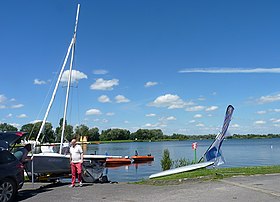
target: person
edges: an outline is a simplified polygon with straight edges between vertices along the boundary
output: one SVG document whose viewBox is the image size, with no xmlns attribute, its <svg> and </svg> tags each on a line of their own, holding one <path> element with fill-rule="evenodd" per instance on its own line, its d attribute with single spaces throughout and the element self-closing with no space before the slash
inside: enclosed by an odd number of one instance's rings
<svg viewBox="0 0 280 202">
<path fill-rule="evenodd" d="M 21 163 L 25 163 L 26 162 L 29 160 L 31 160 L 31 158 L 27 158 L 28 153 L 30 152 L 32 148 L 31 149 L 31 144 L 26 144 L 25 146 L 17 150 L 14 154 L 14 155 Z"/>
<path fill-rule="evenodd" d="M 71 140 L 70 155 L 70 163 L 71 167 L 72 181 L 70 187 L 74 187 L 75 186 L 76 178 L 76 173 L 78 176 L 78 181 L 80 186 L 84 185 L 82 183 L 81 175 L 82 173 L 83 154 L 83 151 L 80 145 L 78 145 L 76 140 L 75 138 Z"/>
</svg>

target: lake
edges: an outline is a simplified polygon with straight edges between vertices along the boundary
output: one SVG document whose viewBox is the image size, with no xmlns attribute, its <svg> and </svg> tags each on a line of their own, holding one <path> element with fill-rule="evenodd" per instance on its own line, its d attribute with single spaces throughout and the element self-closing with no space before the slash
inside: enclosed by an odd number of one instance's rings
<svg viewBox="0 0 280 202">
<path fill-rule="evenodd" d="M 161 168 L 160 161 L 163 155 L 164 149 L 168 149 L 172 160 L 183 158 L 193 161 L 195 157 L 194 152 L 192 149 L 192 143 L 196 141 L 198 146 L 196 152 L 198 161 L 213 141 L 214 140 L 199 140 L 191 141 L 187 141 L 177 141 L 155 142 L 142 142 L 120 143 L 99 144 L 83 145 L 84 153 L 89 154 L 97 153 L 98 154 L 119 155 L 124 156 L 133 156 L 136 149 L 139 155 L 143 155 L 152 154 L 155 158 L 155 160 L 149 163 L 138 164 L 134 164 L 113 168 L 105 168 L 104 172 L 111 181 L 124 182 L 129 182 L 138 181 L 142 179 L 147 179 L 152 174 L 162 171 Z M 222 150 L 226 163 L 219 167 L 238 167 L 249 166 L 272 165 L 280 165 L 280 138 L 274 138 L 272 139 L 226 139 L 223 143 Z"/>
</svg>

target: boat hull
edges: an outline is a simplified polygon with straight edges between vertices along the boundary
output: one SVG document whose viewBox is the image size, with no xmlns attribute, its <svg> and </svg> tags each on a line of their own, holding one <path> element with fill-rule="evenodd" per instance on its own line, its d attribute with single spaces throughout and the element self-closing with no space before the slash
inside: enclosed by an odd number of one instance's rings
<svg viewBox="0 0 280 202">
<path fill-rule="evenodd" d="M 154 156 L 131 156 L 131 160 L 132 158 L 134 163 L 143 162 L 154 161 Z"/>
</svg>

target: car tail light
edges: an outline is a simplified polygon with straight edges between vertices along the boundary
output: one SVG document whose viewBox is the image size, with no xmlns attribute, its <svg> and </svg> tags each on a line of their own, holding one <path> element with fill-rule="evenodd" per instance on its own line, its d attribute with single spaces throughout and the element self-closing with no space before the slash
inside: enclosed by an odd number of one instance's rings
<svg viewBox="0 0 280 202">
<path fill-rule="evenodd" d="M 20 163 L 16 165 L 16 168 L 24 169 L 24 165 L 21 163 Z"/>
</svg>

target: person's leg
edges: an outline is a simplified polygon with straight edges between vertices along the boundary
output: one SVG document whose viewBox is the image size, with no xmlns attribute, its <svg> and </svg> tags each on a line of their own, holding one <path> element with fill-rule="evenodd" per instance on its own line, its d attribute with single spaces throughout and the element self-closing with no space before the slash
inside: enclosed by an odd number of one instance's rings
<svg viewBox="0 0 280 202">
<path fill-rule="evenodd" d="M 78 163 L 76 164 L 77 168 L 78 178 L 78 182 L 81 182 L 81 178 L 82 168 L 82 164 L 80 163 Z"/>
<path fill-rule="evenodd" d="M 76 165 L 73 163 L 71 163 L 71 168 L 72 182 L 73 187 L 75 185 L 76 177 Z"/>
</svg>

